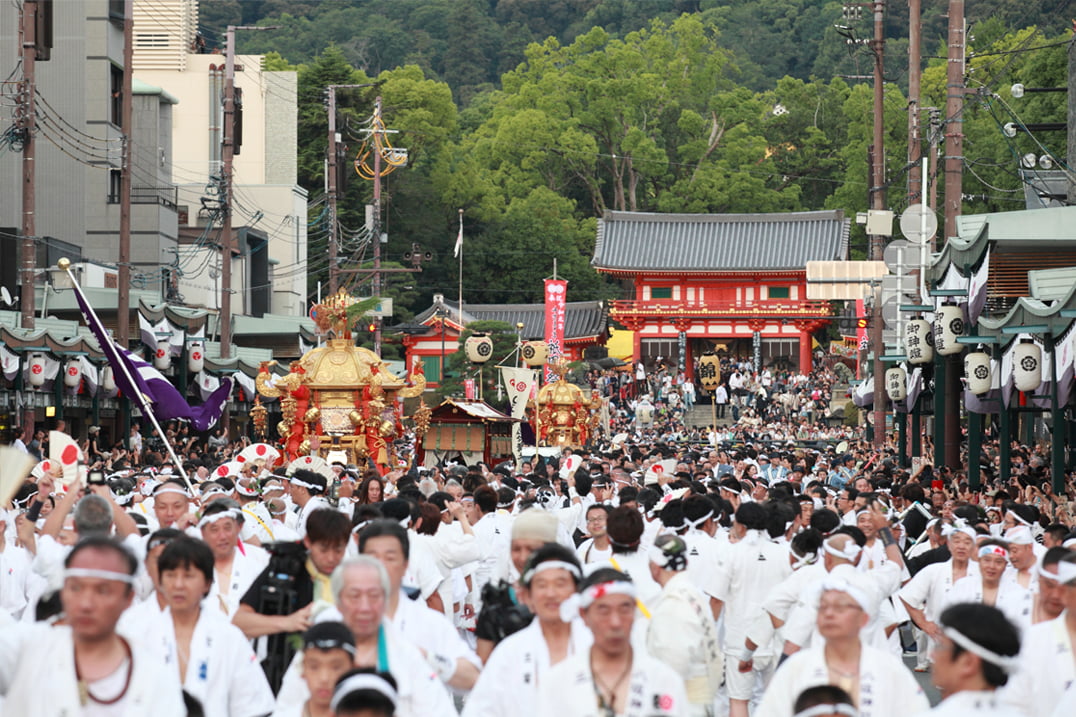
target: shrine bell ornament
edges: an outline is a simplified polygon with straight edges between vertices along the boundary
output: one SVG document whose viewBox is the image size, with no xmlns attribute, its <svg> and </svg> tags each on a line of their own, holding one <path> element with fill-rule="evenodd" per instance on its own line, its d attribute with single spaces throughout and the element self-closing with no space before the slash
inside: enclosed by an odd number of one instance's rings
<svg viewBox="0 0 1076 717">
<path fill-rule="evenodd" d="M 904 331 L 904 343 L 909 363 L 915 365 L 928 364 L 933 360 L 934 344 L 933 329 L 931 323 L 920 317 L 907 322 Z"/>
<path fill-rule="evenodd" d="M 161 371 L 167 370 L 170 367 L 171 359 L 170 351 L 171 347 L 170 343 L 166 338 L 158 341 L 153 361 L 153 367 Z"/>
<path fill-rule="evenodd" d="M 906 371 L 901 367 L 889 368 L 885 373 L 885 386 L 886 392 L 890 400 L 896 402 L 905 400 L 907 397 Z"/>
<path fill-rule="evenodd" d="M 200 373 L 204 367 L 204 346 L 202 342 L 192 342 L 188 348 L 188 368 L 191 373 Z"/>
<path fill-rule="evenodd" d="M 720 362 L 718 357 L 712 352 L 705 352 L 699 361 L 698 372 L 699 382 L 703 389 L 709 392 L 715 391 L 721 383 Z"/>
<path fill-rule="evenodd" d="M 82 375 L 80 360 L 77 358 L 71 358 L 65 363 L 64 372 L 64 385 L 69 388 L 74 388 L 78 387 L 81 381 Z"/>
<path fill-rule="evenodd" d="M 964 360 L 965 376 L 968 390 L 975 395 L 982 395 L 988 393 L 992 386 L 992 379 L 990 363 L 990 355 L 980 350 L 966 355 Z"/>
<path fill-rule="evenodd" d="M 544 341 L 528 341 L 523 344 L 521 348 L 521 355 L 524 362 L 528 367 L 534 368 L 543 366 L 548 358 L 549 352 L 548 344 Z"/>
<path fill-rule="evenodd" d="M 30 356 L 28 375 L 28 381 L 31 386 L 37 388 L 43 386 L 45 382 L 45 377 L 46 361 L 44 355 L 39 353 L 35 353 Z"/>
<path fill-rule="evenodd" d="M 945 304 L 935 313 L 934 334 L 934 348 L 942 356 L 955 355 L 961 352 L 962 348 L 956 339 L 964 334 L 965 325 L 963 311 L 959 305 Z"/>
<path fill-rule="evenodd" d="M 469 337 L 465 342 L 465 352 L 469 361 L 475 364 L 483 364 L 489 361 L 492 356 L 493 350 L 493 342 L 489 335 L 484 333 L 475 333 Z"/>
<path fill-rule="evenodd" d="M 1033 342 L 1021 342 L 1014 347 L 1012 360 L 1014 379 L 1014 384 L 1017 390 L 1024 392 L 1034 391 L 1042 384 L 1042 352 L 1040 347 Z"/>
</svg>

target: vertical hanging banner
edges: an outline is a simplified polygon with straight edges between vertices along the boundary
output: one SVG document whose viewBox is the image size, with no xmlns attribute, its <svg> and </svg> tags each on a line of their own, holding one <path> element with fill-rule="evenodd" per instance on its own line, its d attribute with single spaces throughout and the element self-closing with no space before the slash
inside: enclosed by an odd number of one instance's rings
<svg viewBox="0 0 1076 717">
<path fill-rule="evenodd" d="M 555 364 L 564 354 L 563 348 L 566 306 L 566 280 L 546 279 L 545 284 L 545 327 L 544 338 L 549 348 L 549 353 L 545 375 L 545 382 L 555 381 L 555 375 L 549 366 Z"/>
<path fill-rule="evenodd" d="M 514 418 L 524 418 L 527 401 L 532 395 L 536 386 L 536 372 L 532 369 L 501 366 L 500 369 L 504 386 L 507 393 L 510 407 L 510 415 Z M 522 435 L 520 422 L 512 425 L 512 447 L 517 463 L 522 460 Z"/>
</svg>

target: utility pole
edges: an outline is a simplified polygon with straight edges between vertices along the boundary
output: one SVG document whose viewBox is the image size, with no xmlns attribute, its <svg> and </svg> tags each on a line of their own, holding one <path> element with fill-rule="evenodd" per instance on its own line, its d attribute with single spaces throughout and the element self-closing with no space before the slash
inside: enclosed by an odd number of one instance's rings
<svg viewBox="0 0 1076 717">
<path fill-rule="evenodd" d="M 886 205 L 885 185 L 884 116 L 884 20 L 885 0 L 876 0 L 873 4 L 874 26 L 874 36 L 871 44 L 874 56 L 873 138 L 871 185 L 871 210 L 884 210 Z M 874 421 L 873 443 L 877 449 L 885 445 L 886 414 L 885 371 L 881 358 L 884 353 L 883 326 L 880 288 L 875 290 L 872 314 L 870 342 L 875 352 L 873 365 L 874 393 L 873 409 Z M 870 236 L 871 260 L 883 261 L 884 235 L 874 234 Z"/>
<path fill-rule="evenodd" d="M 964 0 L 949 0 L 947 91 L 945 122 L 945 233 L 943 241 L 957 235 L 957 220 L 962 210 L 963 131 L 964 81 L 966 33 L 965 27 Z M 960 466 L 961 433 L 960 428 L 960 365 L 958 356 L 940 357 L 945 363 L 943 387 L 944 395 L 943 403 L 935 400 L 936 412 L 940 403 L 944 406 L 939 418 L 944 421 L 942 445 L 935 445 L 935 466 Z"/>
<path fill-rule="evenodd" d="M 380 137 L 376 134 L 384 129 L 381 120 L 382 97 L 378 96 L 375 101 L 373 136 L 374 143 L 373 170 L 373 202 L 371 238 L 373 246 L 372 296 L 381 297 L 381 231 L 380 227 L 381 195 L 381 166 L 382 154 Z M 374 334 L 374 352 L 380 357 L 382 345 L 382 318 L 378 315 L 374 320 L 375 329 Z"/>
<path fill-rule="evenodd" d="M 1067 92 L 1067 163 L 1070 168 L 1076 165 L 1076 90 Z M 1072 88 L 1076 80 L 1076 43 L 1070 42 L 1068 48 L 1068 86 Z M 1076 176 L 1068 171 L 1067 192 L 1069 205 L 1076 205 Z"/>
<path fill-rule="evenodd" d="M 914 198 L 918 189 L 918 202 L 926 206 L 926 186 L 921 169 L 922 148 L 920 107 L 921 77 L 921 0 L 909 0 L 909 14 L 908 115 L 908 162 L 909 168 L 907 193 L 910 204 Z"/>
<path fill-rule="evenodd" d="M 328 137 L 327 148 L 326 192 L 329 209 L 330 232 L 328 241 L 329 259 L 329 296 L 334 295 L 338 289 L 339 277 L 339 268 L 337 264 L 339 236 L 338 232 L 337 209 L 339 196 L 338 177 L 338 151 L 337 144 L 340 140 L 336 128 L 336 89 L 364 88 L 375 86 L 379 83 L 366 83 L 364 84 L 332 84 L 327 86 Z M 375 246 L 375 252 L 379 252 L 379 246 Z"/>
<path fill-rule="evenodd" d="M 22 180 L 21 285 L 20 309 L 21 313 L 21 328 L 34 329 L 36 255 L 35 188 L 36 114 L 35 89 L 36 33 L 38 6 L 36 0 L 24 0 L 22 15 L 22 80 L 20 89 L 21 101 L 21 119 L 20 126 L 23 141 Z M 30 429 L 33 429 L 31 412 Z"/>
<path fill-rule="evenodd" d="M 222 262 L 221 273 L 221 294 L 219 318 L 220 348 L 220 358 L 227 358 L 231 356 L 232 333 L 231 329 L 232 311 L 231 293 L 232 243 L 232 178 L 234 157 L 235 105 L 235 36 L 236 26 L 228 25 L 226 31 L 226 46 L 225 79 L 223 110 L 224 118 L 224 129 L 222 141 L 222 176 L 220 198 L 222 210 L 221 251 Z"/>
<path fill-rule="evenodd" d="M 117 312 L 116 339 L 123 349 L 129 348 L 129 323 L 131 211 L 133 138 L 133 104 L 132 89 L 133 67 L 133 0 L 125 0 L 124 33 L 124 60 L 121 117 L 122 130 L 124 138 L 121 167 L 120 221 L 119 234 Z"/>
</svg>

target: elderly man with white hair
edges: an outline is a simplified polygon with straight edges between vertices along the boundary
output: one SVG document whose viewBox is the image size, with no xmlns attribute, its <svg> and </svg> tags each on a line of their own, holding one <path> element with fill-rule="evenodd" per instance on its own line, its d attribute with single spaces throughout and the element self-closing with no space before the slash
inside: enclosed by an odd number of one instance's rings
<svg viewBox="0 0 1076 717">
<path fill-rule="evenodd" d="M 457 712 L 447 691 L 416 646 L 407 641 L 385 616 L 392 583 L 383 563 L 371 556 L 361 555 L 343 561 L 332 574 L 331 586 L 338 612 L 329 609 L 318 616 L 318 621 L 342 619 L 355 636 L 355 667 L 375 667 L 378 672 L 390 672 L 398 683 L 397 717 L 455 716 Z M 296 655 L 284 678 L 277 700 L 277 708 L 303 704 L 310 696 L 302 676 L 302 653 Z"/>
<path fill-rule="evenodd" d="M 928 701 L 914 676 L 898 657 L 865 644 L 859 635 L 878 608 L 879 601 L 876 595 L 849 581 L 831 577 L 823 584 L 818 606 L 817 629 L 825 641 L 824 645 L 797 652 L 777 670 L 753 717 L 792 717 L 796 697 L 806 688 L 829 684 L 837 685 L 851 695 L 861 717 L 901 717 L 928 709 Z"/>
</svg>

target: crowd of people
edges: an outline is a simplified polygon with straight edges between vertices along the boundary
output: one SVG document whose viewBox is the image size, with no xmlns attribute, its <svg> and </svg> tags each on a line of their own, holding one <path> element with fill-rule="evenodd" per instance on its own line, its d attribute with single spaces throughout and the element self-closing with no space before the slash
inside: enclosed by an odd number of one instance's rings
<svg viewBox="0 0 1076 717">
<path fill-rule="evenodd" d="M 592 445 L 500 464 L 430 466 L 384 472 L 307 457 L 284 463 L 273 448 L 185 435 L 182 426 L 166 426 L 166 434 L 105 444 L 92 430 L 81 445 L 86 469 L 72 481 L 46 460 L 40 461 L 0 516 L 0 715 L 422 716 L 558 716 L 903 717 L 932 709 L 917 671 L 941 691 L 936 714 L 1062 716 L 1076 714 L 1076 522 L 1071 475 L 1053 492 L 1045 446 L 1014 446 L 1012 482 L 1004 484 L 989 470 L 984 487 L 973 491 L 964 470 L 931 466 L 929 440 L 913 471 L 904 467 L 893 446 L 877 448 L 852 428 L 802 414 L 804 405 L 829 404 L 837 377 L 821 367 L 809 376 L 770 375 L 767 396 L 794 395 L 796 402 L 737 395 L 734 422 L 699 430 L 684 424 L 685 397 L 670 402 L 664 379 L 638 393 L 615 392 L 609 430 Z M 987 435 L 981 464 L 996 467 L 1001 453 Z M 159 451 L 163 438 L 177 444 L 180 466 Z"/>
</svg>

